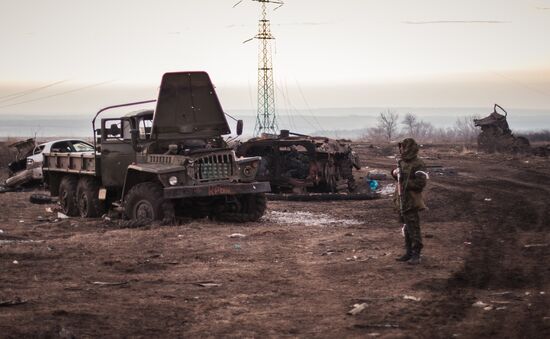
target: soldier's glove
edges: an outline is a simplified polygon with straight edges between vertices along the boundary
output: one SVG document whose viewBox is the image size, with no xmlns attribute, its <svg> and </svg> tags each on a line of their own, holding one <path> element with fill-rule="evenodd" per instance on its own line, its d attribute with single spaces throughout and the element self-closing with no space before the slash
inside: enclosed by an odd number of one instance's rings
<svg viewBox="0 0 550 339">
<path fill-rule="evenodd" d="M 420 175 L 424 176 L 427 179 L 429 179 L 429 174 L 427 172 L 423 171 L 417 171 L 413 174 L 415 174 L 415 176 Z"/>
<path fill-rule="evenodd" d="M 396 168 L 391 172 L 391 175 L 395 178 L 393 179 L 397 179 L 397 177 L 399 170 L 400 169 Z"/>
</svg>

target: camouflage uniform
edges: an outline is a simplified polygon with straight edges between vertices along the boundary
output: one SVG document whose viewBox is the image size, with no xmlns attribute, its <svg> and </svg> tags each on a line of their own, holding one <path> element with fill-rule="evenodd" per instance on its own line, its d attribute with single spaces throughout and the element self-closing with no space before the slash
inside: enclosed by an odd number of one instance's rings
<svg viewBox="0 0 550 339">
<path fill-rule="evenodd" d="M 406 254 L 396 260 L 403 261 L 407 261 L 412 264 L 419 263 L 420 253 L 423 247 L 420 228 L 419 211 L 425 209 L 425 205 L 423 200 L 422 191 L 426 185 L 427 181 L 427 176 L 425 164 L 418 156 L 419 147 L 413 138 L 406 138 L 399 144 L 401 156 L 399 163 L 401 171 L 401 202 L 402 206 L 400 206 L 399 198 L 396 191 L 395 198 L 395 203 L 397 208 L 400 212 L 400 221 L 406 225 L 404 228 L 405 238 Z"/>
</svg>

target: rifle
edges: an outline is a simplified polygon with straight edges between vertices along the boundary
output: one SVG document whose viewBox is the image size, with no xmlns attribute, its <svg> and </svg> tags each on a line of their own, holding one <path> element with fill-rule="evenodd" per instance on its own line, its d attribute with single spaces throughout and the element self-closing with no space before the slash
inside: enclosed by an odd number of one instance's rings
<svg viewBox="0 0 550 339">
<path fill-rule="evenodd" d="M 404 222 L 403 213 L 403 204 L 402 193 L 403 195 L 401 183 L 402 183 L 402 177 L 401 160 L 397 160 L 397 180 L 398 188 L 397 188 L 399 203 L 399 211 L 400 215 Z M 402 232 L 403 236 L 405 236 L 406 224 L 407 223 L 403 223 Z"/>
</svg>

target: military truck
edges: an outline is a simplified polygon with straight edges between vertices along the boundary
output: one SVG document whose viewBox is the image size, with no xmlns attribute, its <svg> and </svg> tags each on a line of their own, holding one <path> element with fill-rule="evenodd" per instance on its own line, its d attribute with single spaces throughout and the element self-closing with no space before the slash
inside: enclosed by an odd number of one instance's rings
<svg viewBox="0 0 550 339">
<path fill-rule="evenodd" d="M 476 127 L 481 127 L 482 132 L 478 136 L 478 149 L 489 153 L 500 152 L 522 153 L 530 151 L 530 144 L 528 139 L 520 136 L 518 137 L 514 136 L 507 122 L 507 112 L 500 105 L 496 104 L 495 105 L 492 113 L 486 117 L 481 119 L 474 119 L 474 123 Z M 497 108 L 504 113 L 504 114 L 497 113 Z"/>
<path fill-rule="evenodd" d="M 95 152 L 75 154 L 58 152 L 45 154 L 43 169 L 45 182 L 52 196 L 59 196 L 59 201 L 64 213 L 70 216 L 99 217 L 110 207 L 123 212 L 128 219 L 172 220 L 176 216 L 204 217 L 208 216 L 221 220 L 242 222 L 258 220 L 264 213 L 266 206 L 265 192 L 270 192 L 270 183 L 255 181 L 261 157 L 237 158 L 233 149 L 229 148 L 222 136 L 230 133 L 228 123 L 208 74 L 204 72 L 179 72 L 164 74 L 157 99 L 106 107 L 98 112 L 92 121 Z M 99 115 L 107 110 L 147 103 L 156 101 L 156 109 L 135 111 L 118 118 L 102 118 L 100 127 L 96 129 L 95 122 Z M 237 122 L 237 134 L 242 134 L 242 120 Z"/>
<path fill-rule="evenodd" d="M 293 133 L 287 130 L 282 130 L 279 135 L 264 135 L 260 137 L 251 139 L 236 146 L 237 156 L 260 156 L 262 160 L 258 174 L 258 179 L 270 182 L 274 193 L 323 193 L 352 192 L 356 185 L 352 172 L 353 168 L 360 169 L 359 159 L 356 153 L 351 149 L 350 142 L 345 140 L 336 140 L 323 137 L 315 137 L 297 133 Z"/>
</svg>

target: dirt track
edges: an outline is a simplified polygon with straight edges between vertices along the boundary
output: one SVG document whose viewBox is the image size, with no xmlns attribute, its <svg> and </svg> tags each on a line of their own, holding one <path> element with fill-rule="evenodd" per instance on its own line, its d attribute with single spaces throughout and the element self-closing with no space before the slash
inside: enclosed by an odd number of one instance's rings
<svg viewBox="0 0 550 339">
<path fill-rule="evenodd" d="M 402 240 L 390 198 L 368 201 L 348 201 L 313 203 L 270 202 L 268 214 L 262 222 L 240 225 L 198 220 L 178 226 L 156 226 L 146 229 L 118 229 L 110 222 L 74 218 L 57 222 L 37 221 L 37 217 L 54 217 L 43 206 L 27 203 L 30 193 L 8 193 L 0 195 L 0 302 L 18 297 L 28 302 L 19 305 L 0 307 L 0 337 L 206 337 L 282 337 L 453 337 L 550 337 L 550 162 L 544 158 L 476 155 L 427 148 L 422 151 L 428 163 L 456 167 L 457 176 L 433 176 L 427 193 L 430 210 L 421 215 L 425 247 L 422 266 L 413 267 L 395 262 L 394 258 L 402 253 Z M 360 153 L 370 167 L 390 169 L 394 160 L 376 154 L 374 149 L 359 146 Z M 354 316 L 345 314 L 357 303 L 367 303 L 365 310 Z M 243 233 L 245 238 L 229 238 L 232 233 Z M 483 307 L 472 306 L 479 301 L 484 303 Z"/>
</svg>

